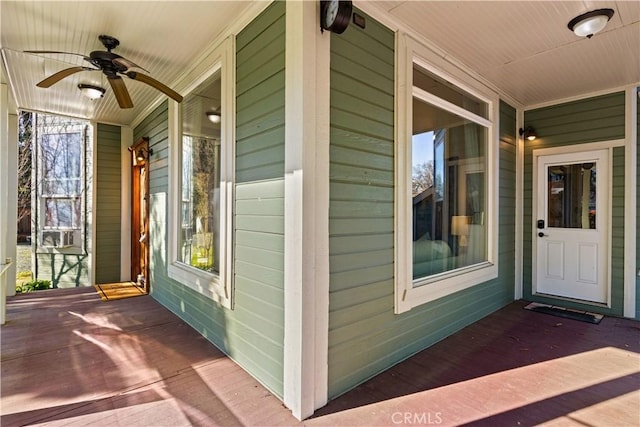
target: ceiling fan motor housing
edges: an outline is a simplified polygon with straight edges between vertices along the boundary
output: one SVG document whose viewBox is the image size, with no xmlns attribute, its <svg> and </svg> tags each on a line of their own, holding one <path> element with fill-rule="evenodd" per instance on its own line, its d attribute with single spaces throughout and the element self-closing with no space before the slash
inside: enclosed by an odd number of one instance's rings
<svg viewBox="0 0 640 427">
<path fill-rule="evenodd" d="M 114 59 L 122 58 L 121 56 L 111 52 L 99 51 L 94 51 L 90 53 L 90 62 L 94 65 L 102 70 L 109 77 L 115 77 L 117 72 L 124 72 L 128 69 L 124 65 L 113 62 Z"/>
<path fill-rule="evenodd" d="M 99 35 L 99 39 L 108 51 L 110 51 L 115 48 L 120 44 L 119 40 L 111 36 L 107 35 Z"/>
</svg>

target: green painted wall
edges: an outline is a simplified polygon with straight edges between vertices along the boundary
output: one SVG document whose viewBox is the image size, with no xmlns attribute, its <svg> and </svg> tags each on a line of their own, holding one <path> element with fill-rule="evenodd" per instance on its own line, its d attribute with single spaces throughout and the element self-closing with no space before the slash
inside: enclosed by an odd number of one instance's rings
<svg viewBox="0 0 640 427">
<path fill-rule="evenodd" d="M 134 130 L 134 139 L 148 135 L 154 153 L 150 166 L 150 221 L 151 269 L 150 280 L 152 296 L 187 322 L 247 370 L 278 396 L 283 397 L 284 245 L 284 30 L 285 2 L 275 2 L 241 32 L 236 38 L 237 68 L 236 190 L 234 250 L 235 293 L 234 310 L 228 310 L 189 288 L 167 277 L 167 248 L 168 170 L 167 103 L 163 104 Z"/>
<path fill-rule="evenodd" d="M 524 112 L 525 125 L 534 127 L 539 137 L 534 141 L 525 143 L 524 157 L 523 246 L 523 295 L 525 299 L 546 303 L 559 303 L 557 299 L 541 297 L 532 295 L 532 229 L 533 225 L 532 214 L 533 194 L 532 187 L 533 149 L 556 147 L 601 141 L 621 139 L 625 138 L 625 96 L 624 91 Z M 612 193 L 613 197 L 612 214 L 613 225 L 612 230 L 611 278 L 612 282 L 611 309 L 601 308 L 590 305 L 562 301 L 563 306 L 609 314 L 622 315 L 623 305 L 624 223 L 624 148 L 614 148 Z"/>
<path fill-rule="evenodd" d="M 285 78 L 284 74 L 285 54 L 285 2 L 275 2 L 236 37 L 236 61 L 236 182 L 243 183 L 268 179 L 282 179 L 284 175 L 284 94 Z"/>
<path fill-rule="evenodd" d="M 394 127 L 394 33 L 367 16 L 366 30 L 352 25 L 341 35 L 331 35 L 330 217 L 329 397 L 333 398 L 382 371 L 512 301 L 514 288 L 515 212 L 515 110 L 501 103 L 500 182 L 500 207 L 499 278 L 418 307 L 400 315 L 394 315 Z"/>
<path fill-rule="evenodd" d="M 637 99 L 637 136 L 638 140 L 636 149 L 637 151 L 636 168 L 637 172 L 636 189 L 636 212 L 637 216 L 636 229 L 636 318 L 640 320 L 640 275 L 638 275 L 638 271 L 640 271 L 640 143 L 638 143 L 640 140 L 640 96 Z M 637 89 L 640 94 L 640 86 Z"/>
<path fill-rule="evenodd" d="M 95 210 L 96 232 L 94 238 L 95 264 L 95 282 L 99 284 L 120 281 L 121 227 L 121 182 L 122 178 L 121 157 L 121 132 L 119 126 L 97 124 L 96 152 L 97 170 L 95 179 L 96 203 Z"/>
</svg>

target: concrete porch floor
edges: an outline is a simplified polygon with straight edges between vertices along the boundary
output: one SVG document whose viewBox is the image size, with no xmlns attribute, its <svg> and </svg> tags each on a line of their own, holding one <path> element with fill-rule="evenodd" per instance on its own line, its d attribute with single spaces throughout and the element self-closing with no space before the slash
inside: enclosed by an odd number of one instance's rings
<svg viewBox="0 0 640 427">
<path fill-rule="evenodd" d="M 335 399 L 300 424 L 275 396 L 196 332 L 149 296 L 145 296 L 103 303 L 92 287 L 40 292 L 9 298 L 6 323 L 1 330 L 1 425 L 100 426 L 240 426 L 324 425 L 328 426 L 461 425 L 640 426 L 640 322 L 609 317 L 595 325 L 522 310 L 525 303 L 515 302 Z"/>
</svg>

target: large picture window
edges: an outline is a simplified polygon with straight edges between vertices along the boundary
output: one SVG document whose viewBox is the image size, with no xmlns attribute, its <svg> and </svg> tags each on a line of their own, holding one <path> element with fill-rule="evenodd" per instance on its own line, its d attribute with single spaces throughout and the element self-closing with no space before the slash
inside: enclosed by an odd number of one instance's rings
<svg viewBox="0 0 640 427">
<path fill-rule="evenodd" d="M 172 137 L 176 142 L 171 151 L 171 175 L 170 186 L 171 200 L 170 257 L 169 276 L 187 286 L 219 302 L 224 306 L 231 307 L 231 258 L 233 167 L 233 90 L 232 41 L 230 38 L 219 51 L 219 55 L 212 55 L 216 60 L 208 74 L 199 78 L 200 82 L 191 89 L 180 105 L 172 105 L 169 111 L 172 127 Z"/>
<path fill-rule="evenodd" d="M 399 132 L 397 156 L 397 188 L 396 243 L 398 247 L 396 263 L 396 311 L 401 312 L 497 276 L 495 245 L 491 240 L 495 230 L 495 155 L 493 110 L 497 102 L 452 77 L 421 57 L 415 44 L 405 38 L 406 68 L 400 79 L 407 91 L 400 91 Z"/>
</svg>

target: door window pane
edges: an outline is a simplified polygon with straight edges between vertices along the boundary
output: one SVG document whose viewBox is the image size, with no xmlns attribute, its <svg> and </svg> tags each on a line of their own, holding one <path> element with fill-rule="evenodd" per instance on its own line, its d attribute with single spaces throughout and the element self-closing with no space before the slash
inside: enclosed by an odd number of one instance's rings
<svg viewBox="0 0 640 427">
<path fill-rule="evenodd" d="M 548 194 L 547 215 L 548 227 L 565 228 L 596 229 L 596 163 L 582 163 L 580 164 L 558 165 L 548 166 Z"/>
</svg>

